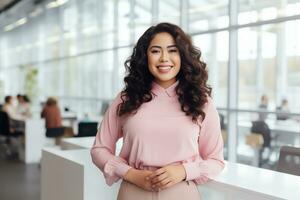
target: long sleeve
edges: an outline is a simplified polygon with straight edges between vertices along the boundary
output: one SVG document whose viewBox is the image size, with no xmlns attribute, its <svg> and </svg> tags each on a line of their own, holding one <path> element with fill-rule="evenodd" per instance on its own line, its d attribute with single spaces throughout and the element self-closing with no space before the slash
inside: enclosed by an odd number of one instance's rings
<svg viewBox="0 0 300 200">
<path fill-rule="evenodd" d="M 216 109 L 211 99 L 209 97 L 206 107 L 205 111 L 206 115 L 204 120 L 202 121 L 201 126 L 200 134 L 198 139 L 198 143 L 199 155 L 196 159 L 191 162 L 184 163 L 183 165 L 186 171 L 186 180 L 194 180 L 196 183 L 201 184 L 206 182 L 210 179 L 212 179 L 218 175 L 222 171 L 224 167 L 223 148 L 223 143 L 220 126 L 219 117 Z"/>
<path fill-rule="evenodd" d="M 127 171 L 131 168 L 128 164 L 126 160 L 120 157 L 115 155 L 116 143 L 119 138 L 122 137 L 122 132 L 120 122 L 120 118 L 117 114 L 117 108 L 120 101 L 120 95 L 114 100 L 114 101 L 106 112 L 101 124 L 98 130 L 95 140 L 94 144 L 91 150 L 91 154 L 93 162 L 103 173 L 107 184 L 111 185 L 116 182 L 125 175 Z"/>
</svg>

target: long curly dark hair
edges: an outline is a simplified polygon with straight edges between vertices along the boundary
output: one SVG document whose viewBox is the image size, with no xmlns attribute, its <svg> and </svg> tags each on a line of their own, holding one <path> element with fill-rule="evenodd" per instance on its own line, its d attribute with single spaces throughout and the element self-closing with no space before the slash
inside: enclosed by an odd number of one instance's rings
<svg viewBox="0 0 300 200">
<path fill-rule="evenodd" d="M 153 37 L 159 33 L 166 32 L 170 34 L 174 39 L 180 54 L 181 60 L 181 67 L 179 72 L 176 77 L 179 82 L 175 90 L 181 105 L 181 110 L 186 113 L 186 115 L 191 116 L 193 121 L 197 120 L 200 115 L 204 120 L 205 114 L 203 111 L 203 106 L 207 101 L 207 97 L 211 95 L 211 87 L 207 86 L 208 74 L 206 68 L 206 63 L 200 61 L 201 54 L 200 50 L 193 46 L 192 42 L 189 36 L 183 32 L 181 28 L 175 25 L 168 23 L 160 23 L 155 26 L 151 26 L 139 39 L 135 47 L 134 47 L 132 55 L 126 60 L 125 65 L 127 74 L 124 79 L 125 87 L 122 91 L 121 94 L 122 103 L 120 103 L 117 111 L 119 116 L 136 113 L 139 107 L 144 103 L 152 100 L 152 95 L 151 91 L 154 78 L 148 69 L 148 65 L 147 50 Z"/>
</svg>

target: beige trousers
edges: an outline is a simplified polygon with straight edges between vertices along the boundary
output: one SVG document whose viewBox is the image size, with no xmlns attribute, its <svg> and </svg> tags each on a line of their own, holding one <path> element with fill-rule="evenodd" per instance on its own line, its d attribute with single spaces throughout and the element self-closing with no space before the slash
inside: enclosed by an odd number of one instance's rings
<svg viewBox="0 0 300 200">
<path fill-rule="evenodd" d="M 184 181 L 164 190 L 157 192 L 152 192 L 144 190 L 130 183 L 123 180 L 120 187 L 117 200 L 199 200 L 201 199 L 197 187 L 194 182 L 190 181 Z"/>
</svg>

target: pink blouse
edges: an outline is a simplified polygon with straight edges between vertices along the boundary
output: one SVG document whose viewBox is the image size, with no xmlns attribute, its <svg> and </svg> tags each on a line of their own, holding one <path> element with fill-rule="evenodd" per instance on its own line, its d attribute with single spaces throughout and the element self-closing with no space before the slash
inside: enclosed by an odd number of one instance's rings
<svg viewBox="0 0 300 200">
<path fill-rule="evenodd" d="M 178 82 L 165 89 L 154 82 L 152 87 L 153 99 L 149 102 L 143 103 L 136 114 L 119 117 L 116 113 L 118 105 L 121 102 L 120 93 L 108 109 L 98 130 L 94 144 L 91 150 L 92 159 L 95 165 L 98 166 L 103 173 L 107 184 L 110 185 L 122 178 L 130 168 L 154 170 L 167 165 L 174 165 L 183 164 L 186 171 L 186 180 L 192 180 L 199 184 L 205 183 L 208 179 L 212 179 L 221 172 L 224 167 L 223 150 L 223 142 L 220 127 L 219 117 L 211 98 L 208 98 L 208 102 L 204 105 L 205 119 L 201 120 L 197 123 L 193 122 L 190 116 L 186 116 L 181 110 L 175 90 Z M 115 155 L 116 143 L 119 138 L 123 138 L 123 145 L 119 155 Z"/>
</svg>

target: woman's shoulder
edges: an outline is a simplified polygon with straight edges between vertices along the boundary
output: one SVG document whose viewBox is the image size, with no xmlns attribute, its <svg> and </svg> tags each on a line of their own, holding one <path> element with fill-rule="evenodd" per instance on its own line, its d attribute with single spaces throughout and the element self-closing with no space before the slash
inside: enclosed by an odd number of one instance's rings
<svg viewBox="0 0 300 200">
<path fill-rule="evenodd" d="M 207 95 L 206 99 L 206 103 L 204 103 L 203 108 L 203 110 L 205 113 L 209 111 L 208 110 L 212 107 L 210 106 L 214 106 L 213 100 L 212 97 Z"/>
<path fill-rule="evenodd" d="M 118 109 L 119 105 L 123 102 L 122 99 L 122 92 L 119 92 L 110 102 L 108 106 L 108 108 L 109 110 L 114 112 Z"/>
<path fill-rule="evenodd" d="M 121 92 L 117 93 L 117 94 L 114 98 L 111 103 L 111 105 L 120 105 L 118 104 L 122 103 L 122 92 Z"/>
<path fill-rule="evenodd" d="M 207 97 L 206 103 L 204 103 L 203 107 L 202 105 L 202 110 L 205 114 L 205 118 L 207 118 L 207 116 L 211 114 L 215 109 L 215 108 L 212 97 L 208 96 Z M 199 116 L 198 123 L 201 124 L 203 123 L 203 119 L 202 116 Z"/>
</svg>

